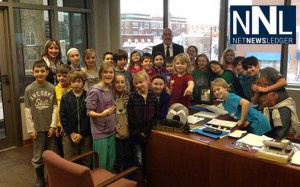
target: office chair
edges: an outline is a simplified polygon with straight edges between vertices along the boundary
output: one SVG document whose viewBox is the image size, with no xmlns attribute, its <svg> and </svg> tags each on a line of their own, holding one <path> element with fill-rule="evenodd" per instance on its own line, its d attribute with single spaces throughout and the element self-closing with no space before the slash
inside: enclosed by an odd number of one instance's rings
<svg viewBox="0 0 300 187">
<path fill-rule="evenodd" d="M 99 166 L 99 157 L 97 152 L 92 151 L 79 155 L 67 160 L 61 157 L 52 151 L 46 150 L 42 155 L 48 176 L 48 187 L 95 187 L 93 186 L 102 187 L 106 186 L 115 187 L 141 187 L 141 181 L 142 177 L 141 173 L 141 169 L 137 167 L 132 167 L 118 174 L 114 174 L 98 166 Z M 87 167 L 73 162 L 75 162 L 87 156 L 91 156 L 94 155 L 94 159 L 95 169 L 91 170 Z M 132 181 L 124 178 L 122 178 L 136 171 L 137 181 Z"/>
</svg>

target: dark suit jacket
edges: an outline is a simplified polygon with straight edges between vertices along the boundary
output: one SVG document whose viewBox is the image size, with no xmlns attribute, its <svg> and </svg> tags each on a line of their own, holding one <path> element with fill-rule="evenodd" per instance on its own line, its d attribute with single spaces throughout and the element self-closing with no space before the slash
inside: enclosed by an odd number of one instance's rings
<svg viewBox="0 0 300 187">
<path fill-rule="evenodd" d="M 184 52 L 184 50 L 183 46 L 180 45 L 175 43 L 172 43 L 173 53 L 173 55 L 174 57 L 179 54 Z M 161 44 L 159 44 L 155 46 L 153 46 L 152 51 L 152 57 L 155 53 L 160 52 L 164 55 L 164 59 L 165 57 L 165 55 L 164 46 L 162 42 Z"/>
</svg>

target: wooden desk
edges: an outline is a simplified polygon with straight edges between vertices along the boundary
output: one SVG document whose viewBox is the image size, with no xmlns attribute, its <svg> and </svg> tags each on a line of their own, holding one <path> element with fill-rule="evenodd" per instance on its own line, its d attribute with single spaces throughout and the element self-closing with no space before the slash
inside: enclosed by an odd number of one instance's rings
<svg viewBox="0 0 300 187">
<path fill-rule="evenodd" d="M 211 187 L 228 186 L 237 187 L 244 186 L 242 187 L 264 186 L 268 187 L 297 186 L 299 185 L 300 177 L 300 167 L 295 166 L 288 164 L 287 165 L 274 162 L 262 159 L 256 157 L 256 151 L 252 150 L 248 152 L 236 149 L 234 149 L 231 143 L 236 140 L 228 137 L 221 139 L 210 144 L 210 157 L 209 161 L 210 165 L 209 175 Z"/>
<path fill-rule="evenodd" d="M 180 186 L 184 187 L 193 186 L 201 181 L 201 186 L 208 186 L 209 168 L 209 143 L 215 140 L 207 137 L 194 134 L 187 135 L 153 130 L 147 145 L 147 165 L 148 187 L 173 187 Z"/>
<path fill-rule="evenodd" d="M 299 185 L 300 177 L 300 167 L 294 166 L 289 164 L 285 165 L 257 158 L 256 151 L 245 152 L 245 151 L 234 149 L 230 143 L 236 140 L 226 137 L 219 140 L 215 140 L 195 134 L 186 135 L 182 134 L 172 133 L 153 130 L 148 142 L 147 149 L 147 171 L 149 187 L 180 187 L 209 186 L 213 187 L 228 186 L 238 187 L 245 186 L 263 186 L 270 187 L 278 186 L 290 187 Z"/>
</svg>

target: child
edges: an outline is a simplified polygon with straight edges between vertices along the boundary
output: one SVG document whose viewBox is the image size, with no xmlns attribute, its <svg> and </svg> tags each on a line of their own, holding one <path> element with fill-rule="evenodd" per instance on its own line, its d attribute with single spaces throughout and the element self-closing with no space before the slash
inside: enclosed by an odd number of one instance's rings
<svg viewBox="0 0 300 187">
<path fill-rule="evenodd" d="M 150 81 L 152 77 L 157 74 L 153 69 L 153 59 L 151 54 L 149 53 L 144 53 L 141 59 L 141 65 L 143 68 L 143 72 L 144 70 L 147 74 L 149 78 Z M 151 86 L 151 82 L 148 82 L 148 88 L 151 89 L 152 89 Z M 135 88 L 135 86 L 133 83 L 133 87 Z"/>
<path fill-rule="evenodd" d="M 103 55 L 103 64 L 108 63 L 114 64 L 113 63 L 113 53 L 111 52 L 105 52 Z"/>
<path fill-rule="evenodd" d="M 33 68 L 33 74 L 35 81 L 26 87 L 24 100 L 25 102 L 25 111 L 27 131 L 30 135 L 33 141 L 33 157 L 31 162 L 36 170 L 37 178 L 35 186 L 45 186 L 44 175 L 44 167 L 42 157 L 42 153 L 47 149 L 53 150 L 54 152 L 58 153 L 54 135 L 57 127 L 56 121 L 57 117 L 56 118 L 57 113 L 56 111 L 57 107 L 56 104 L 55 87 L 50 83 L 46 81 L 46 78 L 49 73 L 48 67 L 44 60 L 39 60 L 34 63 Z"/>
<path fill-rule="evenodd" d="M 229 49 L 229 48 L 225 50 L 224 51 L 221 58 L 221 63 L 223 66 L 225 70 L 229 70 L 233 71 L 233 61 L 235 57 L 235 53 L 234 53 L 233 49 Z"/>
<path fill-rule="evenodd" d="M 170 76 L 175 73 L 174 68 L 174 62 L 173 64 L 174 57 L 172 57 L 174 56 L 170 57 L 165 60 L 166 68 L 166 73 L 163 74 L 163 78 L 164 77 L 166 81 L 166 85 L 168 85 L 169 84 Z"/>
<path fill-rule="evenodd" d="M 244 70 L 242 66 L 242 62 L 245 58 L 241 56 L 238 56 L 234 59 L 233 64 L 234 68 L 234 72 L 236 72 L 237 78 L 239 81 L 244 93 L 245 99 L 248 99 L 246 100 L 251 101 L 250 94 L 250 85 L 253 79 L 252 77 L 248 75 L 246 70 Z"/>
<path fill-rule="evenodd" d="M 228 92 L 229 86 L 224 79 L 220 78 L 218 78 L 211 83 L 211 86 L 214 94 L 218 99 L 223 100 L 223 105 L 226 110 L 227 110 L 228 114 L 238 120 L 237 125 L 247 129 L 248 132 L 258 135 L 262 135 L 266 133 L 271 130 L 271 127 L 269 122 L 265 116 L 262 113 L 251 107 L 249 107 L 249 101 L 246 100 L 235 94 L 231 93 Z"/>
<path fill-rule="evenodd" d="M 241 97 L 245 98 L 244 93 L 241 86 L 234 73 L 230 70 L 224 70 L 223 66 L 217 61 L 213 60 L 214 61 L 209 62 L 208 66 L 207 64 L 209 74 L 210 76 L 210 81 L 212 81 L 216 79 L 217 78 L 222 78 L 230 85 L 230 89 L 229 91 L 230 93 L 234 93 L 240 96 Z"/>
<path fill-rule="evenodd" d="M 250 76 L 254 78 L 251 84 L 251 100 L 254 104 L 258 104 L 263 110 L 264 115 L 268 118 L 271 124 L 272 130 L 269 135 L 274 138 L 279 139 L 287 138 L 287 137 L 291 127 L 296 136 L 300 135 L 299 122 L 298 117 L 296 111 L 296 106 L 294 100 L 289 96 L 287 91 L 285 87 L 287 84 L 285 79 L 276 69 L 269 67 L 260 69 L 259 63 L 257 57 L 251 56 L 244 59 L 242 63 L 244 68 Z"/>
<path fill-rule="evenodd" d="M 114 98 L 116 106 L 117 125 L 116 130 L 116 159 L 114 168 L 117 173 L 121 172 L 128 168 L 129 168 L 130 164 L 129 165 L 130 157 L 129 132 L 128 125 L 127 111 L 127 107 L 129 96 L 128 83 L 124 74 L 117 73 L 115 74 L 114 83 Z"/>
<path fill-rule="evenodd" d="M 181 53 L 174 58 L 174 66 L 177 73 L 172 75 L 171 75 L 169 84 L 170 94 L 170 105 L 174 104 L 175 103 L 180 103 L 188 108 L 190 105 L 190 95 L 192 94 L 194 86 L 194 83 L 192 75 L 190 73 L 190 68 L 189 70 L 190 64 L 190 59 L 189 55 L 185 53 Z"/>
<path fill-rule="evenodd" d="M 148 74 L 149 78 L 150 81 L 152 77 L 157 74 L 154 70 L 153 72 L 153 59 L 151 54 L 149 53 L 144 53 L 141 59 L 141 66 L 142 66 L 144 71 Z"/>
<path fill-rule="evenodd" d="M 131 73 L 132 77 L 133 75 L 133 74 L 137 72 L 142 70 L 143 68 L 140 63 L 141 58 L 141 54 L 137 51 L 132 51 L 130 55 L 130 59 L 129 66 L 127 69 L 127 71 Z"/>
<path fill-rule="evenodd" d="M 206 54 L 202 53 L 197 56 L 195 62 L 196 62 L 195 67 L 195 68 L 192 72 L 193 79 L 195 84 L 193 91 L 193 100 L 195 101 L 199 101 L 200 95 L 199 94 L 202 88 L 203 89 L 209 89 L 209 75 L 207 71 L 207 65 L 209 62 L 209 60 Z"/>
<path fill-rule="evenodd" d="M 197 58 L 198 52 L 198 48 L 196 46 L 192 45 L 187 48 L 187 53 L 190 57 L 190 62 L 191 62 L 190 66 L 191 66 L 190 70 L 193 71 L 197 65 L 196 56 Z"/>
<path fill-rule="evenodd" d="M 51 39 L 46 41 L 44 48 L 44 53 L 42 56 L 43 60 L 46 62 L 47 66 L 49 69 L 49 73 L 47 77 L 46 78 L 47 81 L 54 85 L 55 85 L 57 84 L 57 80 L 55 78 L 56 70 L 59 65 L 62 64 L 61 60 L 61 56 L 62 57 L 60 44 L 57 40 Z"/>
<path fill-rule="evenodd" d="M 73 70 L 68 74 L 68 79 L 71 84 L 72 90 L 65 94 L 61 99 L 60 112 L 59 111 L 61 123 L 65 132 L 63 139 L 63 143 L 64 157 L 69 158 L 86 152 L 92 150 L 92 141 L 89 116 L 88 118 L 87 113 L 85 100 L 86 98 L 86 91 L 82 89 L 86 80 L 86 74 L 82 71 Z M 91 161 L 89 157 L 81 160 L 83 164 L 88 167 L 91 167 Z"/>
<path fill-rule="evenodd" d="M 69 66 L 70 64 L 71 69 L 80 70 L 82 69 L 82 65 L 80 63 L 80 55 L 78 49 L 74 48 L 70 48 L 67 52 L 67 62 Z"/>
<path fill-rule="evenodd" d="M 167 92 L 165 88 L 165 80 L 163 76 L 158 74 L 158 75 L 153 76 L 151 80 L 153 92 L 154 92 L 157 98 L 159 106 L 160 112 L 160 119 L 165 119 L 167 115 L 169 107 L 170 97 L 170 96 Z"/>
<path fill-rule="evenodd" d="M 156 53 L 155 53 L 153 57 L 154 57 L 154 64 L 153 71 L 157 73 L 157 74 L 161 74 L 161 75 L 166 73 L 166 68 L 163 66 L 165 66 L 164 62 L 164 58 L 162 53 L 158 52 Z"/>
<path fill-rule="evenodd" d="M 107 63 L 109 64 L 103 64 L 99 71 L 99 76 L 101 80 L 99 83 L 91 87 L 87 94 L 86 103 L 87 112 L 90 117 L 91 125 L 91 131 L 93 139 L 93 150 L 99 153 L 100 159 L 100 166 L 110 171 L 112 170 L 115 160 L 116 155 L 115 142 L 116 119 L 116 115 L 115 113 L 116 107 L 114 104 L 113 94 L 111 86 L 114 78 L 114 65 Z"/>
<path fill-rule="evenodd" d="M 84 89 L 87 90 L 93 85 L 98 83 L 100 79 L 98 73 L 98 69 L 96 65 L 96 61 L 97 59 L 95 51 L 92 49 L 86 49 L 83 54 L 83 57 L 84 65 L 83 69 L 86 74 L 87 78 L 86 82 L 84 86 Z"/>
<path fill-rule="evenodd" d="M 119 49 L 114 52 L 113 58 L 115 66 L 115 73 L 121 73 L 125 75 L 129 85 L 132 85 L 132 77 L 131 73 L 125 70 L 125 68 L 128 62 L 128 56 L 127 52 L 121 49 Z M 131 90 L 130 86 L 129 89 L 130 90 Z"/>
<path fill-rule="evenodd" d="M 149 77 L 145 71 L 141 71 L 134 74 L 133 79 L 134 84 L 137 90 L 130 95 L 127 107 L 129 128 L 132 150 L 133 165 L 138 166 L 138 167 L 142 166 L 145 160 L 145 153 L 146 147 L 145 141 L 146 143 L 147 138 L 150 134 L 153 126 L 159 118 L 159 110 L 158 105 L 155 94 L 150 90 L 148 90 Z M 145 168 L 143 167 L 144 172 Z"/>
<path fill-rule="evenodd" d="M 55 91 L 57 102 L 57 125 L 58 127 L 56 131 L 56 137 L 58 149 L 61 156 L 63 157 L 63 156 L 62 137 L 64 132 L 62 126 L 60 122 L 59 113 L 60 105 L 62 96 L 66 93 L 71 90 L 70 84 L 68 80 L 67 81 L 67 76 L 69 72 L 71 69 L 69 65 L 65 64 L 62 64 L 58 66 L 56 75 L 58 83 L 56 87 L 55 86 Z"/>
</svg>

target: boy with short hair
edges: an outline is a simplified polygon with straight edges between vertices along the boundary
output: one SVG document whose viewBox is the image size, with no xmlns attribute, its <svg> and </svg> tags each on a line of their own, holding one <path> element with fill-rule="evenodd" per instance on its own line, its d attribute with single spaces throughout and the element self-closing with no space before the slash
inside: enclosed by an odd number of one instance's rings
<svg viewBox="0 0 300 187">
<path fill-rule="evenodd" d="M 92 150 L 92 140 L 90 124 L 90 120 L 87 114 L 86 103 L 85 101 L 86 97 L 86 92 L 83 88 L 86 80 L 86 76 L 84 72 L 72 70 L 68 75 L 68 80 L 71 84 L 72 90 L 63 95 L 61 99 L 60 110 L 60 120 L 65 133 L 63 137 L 63 149 L 65 158 L 69 158 L 86 152 Z M 88 167 L 91 167 L 91 158 L 89 157 L 81 160 L 83 164 Z"/>
<path fill-rule="evenodd" d="M 141 66 L 142 66 L 144 71 L 148 74 L 149 78 L 150 81 L 152 77 L 157 74 L 153 69 L 153 58 L 151 54 L 149 53 L 144 53 L 141 59 Z M 151 82 L 149 85 L 149 89 L 151 89 Z"/>
<path fill-rule="evenodd" d="M 244 94 L 246 100 L 251 101 L 250 94 L 250 83 L 251 83 L 253 78 L 247 74 L 247 71 L 243 69 L 242 64 L 242 62 L 245 58 L 241 56 L 236 56 L 234 59 L 233 64 L 234 72 L 236 72 L 237 78 L 239 81 L 242 87 Z"/>
<path fill-rule="evenodd" d="M 62 126 L 60 122 L 59 111 L 60 107 L 60 103 L 62 96 L 66 93 L 71 90 L 71 87 L 69 81 L 67 80 L 67 76 L 71 68 L 69 65 L 65 64 L 62 64 L 58 66 L 56 73 L 56 79 L 58 82 L 57 86 L 55 86 L 55 91 L 57 102 L 57 124 L 56 137 L 59 153 L 63 158 L 63 156 L 62 137 L 64 132 Z"/>
<path fill-rule="evenodd" d="M 105 52 L 103 55 L 103 63 L 109 64 L 107 63 L 113 64 L 113 53 L 111 52 Z"/>
<path fill-rule="evenodd" d="M 57 111 L 56 113 L 57 106 L 55 92 L 55 86 L 45 80 L 49 72 L 48 67 L 44 60 L 39 60 L 34 63 L 33 68 L 33 76 L 35 77 L 35 81 L 26 87 L 25 92 L 25 111 L 27 131 L 30 135 L 33 141 L 33 157 L 31 162 L 36 170 L 37 178 L 35 186 L 40 187 L 45 186 L 44 175 L 44 168 L 42 156 L 42 153 L 47 149 L 53 150 L 54 152 L 58 153 L 54 135 L 57 127 L 56 120 Z"/>
<path fill-rule="evenodd" d="M 119 73 L 124 74 L 127 80 L 128 80 L 129 90 L 130 92 L 131 90 L 130 86 L 132 85 L 132 77 L 131 73 L 125 70 L 126 65 L 127 67 L 128 59 L 128 53 L 125 51 L 121 49 L 117 49 L 114 53 L 113 55 L 113 59 L 115 67 L 115 73 Z"/>
<path fill-rule="evenodd" d="M 169 83 L 169 82 L 171 75 L 175 73 L 173 59 L 174 61 L 174 57 L 173 56 L 171 57 L 167 57 L 169 58 L 165 59 L 166 71 L 168 71 L 164 74 L 163 75 L 166 81 L 166 85 L 170 84 Z"/>
<path fill-rule="evenodd" d="M 160 111 L 159 114 L 160 119 L 165 119 L 167 115 L 169 107 L 170 97 L 170 96 L 167 92 L 165 88 L 166 88 L 165 83 L 166 82 L 164 77 L 162 75 L 158 74 L 154 76 L 153 76 L 151 80 L 152 88 L 153 91 L 157 98 L 157 99 L 159 106 Z"/>
<path fill-rule="evenodd" d="M 251 56 L 244 59 L 242 63 L 244 68 L 250 76 L 254 77 L 254 78 L 251 84 L 251 100 L 254 104 L 258 104 L 263 110 L 264 115 L 269 119 L 272 129 L 270 136 L 274 138 L 279 139 L 287 138 L 291 126 L 294 131 L 296 136 L 300 135 L 299 120 L 296 111 L 295 104 L 292 98 L 288 96 L 288 94 L 285 88 L 287 84 L 285 79 L 276 69 L 269 67 L 260 70 L 258 60 L 255 56 Z"/>
</svg>

